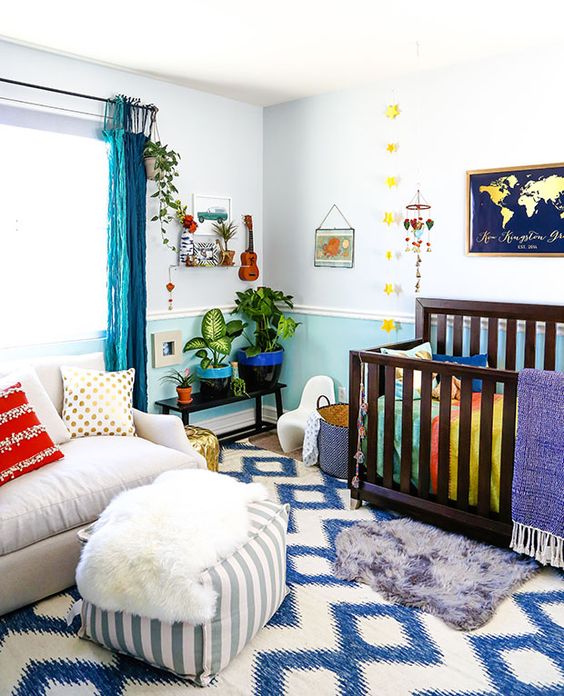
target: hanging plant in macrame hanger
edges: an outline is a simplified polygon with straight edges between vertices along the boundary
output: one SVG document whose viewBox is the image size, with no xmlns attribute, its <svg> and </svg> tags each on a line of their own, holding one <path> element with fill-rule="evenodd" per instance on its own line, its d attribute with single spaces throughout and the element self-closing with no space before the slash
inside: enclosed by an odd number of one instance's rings
<svg viewBox="0 0 564 696">
<path fill-rule="evenodd" d="M 425 246 L 427 252 L 432 252 L 431 231 L 434 225 L 434 221 L 430 216 L 431 205 L 425 199 L 418 188 L 416 194 L 409 203 L 405 206 L 406 214 L 403 224 L 407 234 L 405 238 L 406 244 L 406 252 L 412 252 L 416 254 L 416 273 L 415 294 L 420 293 L 421 265 L 422 262 L 421 255 L 425 234 L 426 238 Z"/>
</svg>

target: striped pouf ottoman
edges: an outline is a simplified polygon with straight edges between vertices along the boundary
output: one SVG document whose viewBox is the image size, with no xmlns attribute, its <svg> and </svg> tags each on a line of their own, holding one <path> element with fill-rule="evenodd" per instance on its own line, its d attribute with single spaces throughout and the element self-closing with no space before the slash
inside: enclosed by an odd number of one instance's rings
<svg viewBox="0 0 564 696">
<path fill-rule="evenodd" d="M 169 671 L 200 686 L 207 686 L 269 621 L 286 596 L 286 536 L 290 506 L 264 501 L 249 505 L 251 531 L 248 540 L 231 555 L 216 565 L 204 571 L 201 578 L 203 584 L 214 589 L 218 596 L 215 615 L 210 622 L 198 625 L 183 623 L 167 623 L 151 618 L 120 612 L 105 611 L 84 600 L 79 600 L 69 612 L 69 621 L 79 613 L 81 618 L 80 637 L 91 640 L 111 650 L 128 655 Z"/>
</svg>

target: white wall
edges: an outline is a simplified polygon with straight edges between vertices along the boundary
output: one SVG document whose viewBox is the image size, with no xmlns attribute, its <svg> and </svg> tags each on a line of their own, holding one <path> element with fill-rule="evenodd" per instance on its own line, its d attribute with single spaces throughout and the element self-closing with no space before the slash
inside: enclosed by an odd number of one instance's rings
<svg viewBox="0 0 564 696">
<path fill-rule="evenodd" d="M 404 227 L 389 228 L 381 222 L 385 209 L 401 212 L 420 182 L 424 195 L 434 206 L 433 254 L 423 254 L 422 296 L 557 303 L 564 302 L 564 258 L 482 258 L 465 256 L 466 211 L 465 170 L 564 161 L 564 95 L 556 80 L 564 61 L 564 50 L 531 53 L 426 73 L 368 87 L 308 98 L 265 109 L 264 146 L 265 263 L 269 282 L 293 293 L 298 304 L 340 310 L 357 310 L 398 317 L 414 310 L 414 256 L 410 254 L 390 263 L 383 257 L 386 248 L 404 249 Z M 333 202 L 337 203 L 356 229 L 356 260 L 354 270 L 313 268 L 314 231 Z M 386 104 L 398 101 L 402 114 L 394 122 L 384 117 Z M 404 292 L 389 299 L 383 292 L 384 282 L 400 283 Z M 400 188 L 389 191 L 384 182 L 387 175 L 400 176 Z M 400 142 L 398 154 L 389 155 L 385 149 L 387 142 Z"/>
<path fill-rule="evenodd" d="M 182 199 L 192 206 L 192 193 L 224 194 L 232 197 L 234 218 L 240 221 L 242 213 L 252 213 L 254 218 L 258 251 L 262 252 L 262 108 L 129 73 L 0 41 L 0 72 L 2 77 L 105 97 L 120 93 L 140 98 L 144 102 L 157 104 L 159 111 L 158 120 L 161 138 L 182 156 L 177 185 Z M 238 280 L 236 269 L 182 269 L 174 273 L 175 291 L 175 308 L 181 310 L 231 304 L 236 290 L 245 285 Z M 175 255 L 162 246 L 158 226 L 150 222 L 148 233 L 148 308 L 150 317 L 167 310 L 168 265 L 175 263 Z M 14 88 L 0 83 L 0 95 L 100 113 L 102 107 L 97 103 L 21 88 Z M 246 245 L 244 229 L 241 225 L 239 238 L 234 240 L 231 246 L 241 252 Z M 77 219 L 77 232 L 81 224 Z"/>
</svg>

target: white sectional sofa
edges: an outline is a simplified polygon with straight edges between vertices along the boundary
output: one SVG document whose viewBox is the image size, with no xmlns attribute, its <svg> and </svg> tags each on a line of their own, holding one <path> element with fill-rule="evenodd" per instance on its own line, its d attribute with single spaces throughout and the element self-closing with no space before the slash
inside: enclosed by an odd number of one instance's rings
<svg viewBox="0 0 564 696">
<path fill-rule="evenodd" d="M 0 615 L 35 601 L 73 585 L 80 549 L 76 534 L 78 529 L 94 521 L 115 495 L 124 490 L 149 483 L 165 470 L 206 467 L 205 461 L 191 446 L 186 436 L 180 419 L 175 416 L 155 415 L 134 411 L 136 437 L 115 437 L 105 436 L 78 438 L 60 445 L 64 458 L 8 482 L 0 487 Z M 32 366 L 60 415 L 62 410 L 63 386 L 60 367 L 64 365 L 104 370 L 103 354 L 95 353 L 79 356 L 58 356 L 25 362 L 25 367 Z M 22 367 L 24 363 L 1 363 L 0 378 Z"/>
</svg>

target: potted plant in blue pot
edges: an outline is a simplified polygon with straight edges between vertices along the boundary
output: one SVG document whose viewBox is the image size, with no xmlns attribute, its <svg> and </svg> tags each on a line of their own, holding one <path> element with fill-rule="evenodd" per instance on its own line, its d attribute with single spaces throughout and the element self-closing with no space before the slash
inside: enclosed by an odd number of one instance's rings
<svg viewBox="0 0 564 696">
<path fill-rule="evenodd" d="M 255 322 L 254 336 L 252 340 L 246 336 L 251 344 L 237 353 L 240 373 L 249 390 L 256 390 L 272 386 L 278 381 L 283 363 L 284 350 L 279 341 L 293 337 L 299 323 L 283 313 L 282 309 L 293 309 L 293 297 L 267 287 L 260 287 L 256 289 L 250 288 L 244 292 L 238 292 L 234 311 Z"/>
<path fill-rule="evenodd" d="M 227 359 L 231 352 L 233 340 L 242 334 L 246 324 L 239 320 L 226 321 L 220 309 L 215 308 L 208 311 L 202 318 L 201 335 L 190 339 L 184 347 L 183 352 L 196 351 L 195 356 L 200 358 L 200 365 L 195 369 L 201 384 L 200 391 L 203 398 L 210 399 L 221 398 L 228 395 L 232 373 L 232 368 Z"/>
</svg>

